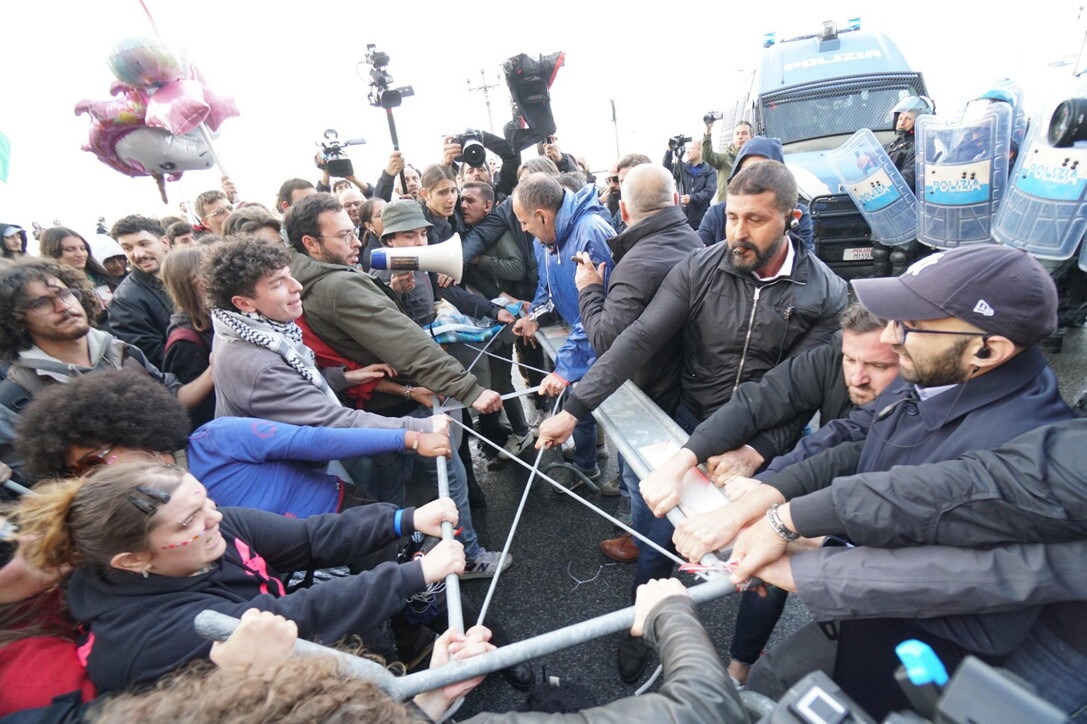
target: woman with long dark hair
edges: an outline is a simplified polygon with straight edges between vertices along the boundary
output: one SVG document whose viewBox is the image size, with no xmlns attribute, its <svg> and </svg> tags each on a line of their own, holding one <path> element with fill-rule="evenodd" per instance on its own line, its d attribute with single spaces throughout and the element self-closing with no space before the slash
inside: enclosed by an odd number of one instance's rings
<svg viewBox="0 0 1087 724">
<path fill-rule="evenodd" d="M 85 273 L 103 301 L 107 303 L 117 285 L 116 281 L 93 255 L 90 245 L 84 237 L 77 232 L 67 227 L 52 227 L 43 231 L 39 240 L 41 256 L 56 259 L 59 263 L 79 269 Z"/>
<path fill-rule="evenodd" d="M 210 365 L 214 333 L 206 300 L 200 268 L 205 247 L 186 247 L 176 249 L 166 256 L 161 266 L 161 278 L 174 308 L 167 334 L 167 340 L 164 348 L 163 371 L 173 373 L 184 383 L 193 381 L 206 371 Z M 214 419 L 216 397 L 213 387 L 203 401 L 188 410 L 194 429 Z"/>
</svg>

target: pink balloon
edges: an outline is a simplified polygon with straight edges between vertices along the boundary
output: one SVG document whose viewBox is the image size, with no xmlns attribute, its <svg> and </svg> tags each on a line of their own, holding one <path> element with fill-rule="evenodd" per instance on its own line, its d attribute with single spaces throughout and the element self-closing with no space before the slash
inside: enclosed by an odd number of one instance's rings
<svg viewBox="0 0 1087 724">
<path fill-rule="evenodd" d="M 209 115 L 210 107 L 204 100 L 204 89 L 197 80 L 176 80 L 165 85 L 152 93 L 147 108 L 145 121 L 148 126 L 165 129 L 176 135 L 182 135 L 196 129 Z"/>
</svg>

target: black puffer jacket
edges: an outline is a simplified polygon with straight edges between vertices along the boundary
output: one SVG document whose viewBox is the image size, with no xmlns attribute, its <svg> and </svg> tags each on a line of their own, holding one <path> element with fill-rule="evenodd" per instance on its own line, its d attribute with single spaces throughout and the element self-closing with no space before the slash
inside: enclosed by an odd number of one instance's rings
<svg viewBox="0 0 1087 724">
<path fill-rule="evenodd" d="M 701 421 L 726 402 L 740 383 L 757 379 L 782 360 L 814 346 L 830 343 L 847 300 L 846 284 L 808 251 L 797 237 L 790 237 L 795 256 L 792 275 L 763 282 L 748 273 L 738 273 L 727 263 L 728 245 L 718 244 L 690 255 L 669 273 L 643 315 L 616 339 L 609 351 L 598 360 L 573 393 L 565 409 L 580 419 L 585 417 L 622 384 L 648 363 L 677 333 L 682 332 L 681 400 Z"/>
</svg>

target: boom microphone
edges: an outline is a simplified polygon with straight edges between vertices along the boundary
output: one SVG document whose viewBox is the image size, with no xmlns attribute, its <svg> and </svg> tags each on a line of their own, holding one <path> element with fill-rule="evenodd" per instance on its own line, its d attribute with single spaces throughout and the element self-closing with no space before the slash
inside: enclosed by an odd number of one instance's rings
<svg viewBox="0 0 1087 724">
<path fill-rule="evenodd" d="M 441 273 L 453 278 L 457 282 L 461 282 L 463 267 L 463 255 L 460 237 L 456 234 L 448 240 L 434 245 L 414 247 L 388 247 L 373 250 L 371 256 L 371 267 L 378 270 L 403 271 L 414 271 L 418 270 Z"/>
</svg>

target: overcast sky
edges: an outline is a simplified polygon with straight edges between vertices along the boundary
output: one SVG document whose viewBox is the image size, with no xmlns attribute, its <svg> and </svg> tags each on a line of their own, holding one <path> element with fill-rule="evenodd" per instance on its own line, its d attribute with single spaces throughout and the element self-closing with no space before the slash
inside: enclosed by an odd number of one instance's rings
<svg viewBox="0 0 1087 724">
<path fill-rule="evenodd" d="M 726 106 L 736 97 L 741 71 L 757 65 L 763 33 L 776 30 L 779 38 L 817 30 L 821 20 L 862 16 L 864 27 L 889 33 L 912 64 L 923 73 L 941 113 L 950 113 L 999 77 L 1010 76 L 1033 88 L 1048 64 L 1078 52 L 1083 32 L 1078 1 L 1038 0 L 1012 7 L 985 2 L 841 2 L 705 3 L 692 4 L 609 2 L 406 3 L 197 0 L 145 0 L 164 41 L 192 57 L 215 92 L 234 97 L 242 115 L 224 123 L 215 146 L 244 198 L 271 205 L 280 182 L 295 175 L 315 180 L 314 143 L 325 128 L 336 128 L 342 137 L 364 137 L 368 144 L 348 150 L 361 177 L 376 177 L 391 149 L 384 113 L 367 104 L 365 45 L 372 42 L 392 56 L 389 68 L 397 83 L 414 85 L 416 93 L 395 114 L 407 160 L 421 167 L 438 159 L 442 134 L 488 125 L 483 95 L 467 88 L 481 83 L 481 69 L 492 84 L 492 112 L 497 129 L 511 116 L 499 70 L 502 60 L 518 53 L 567 52 L 567 61 L 551 91 L 562 149 L 585 156 L 594 169 L 606 168 L 616 157 L 609 99 L 616 99 L 620 151 L 659 155 L 671 134 L 698 132 L 704 112 Z M 72 112 L 80 99 L 108 100 L 112 76 L 105 61 L 120 38 L 155 34 L 139 0 L 39 1 L 10 8 L 4 26 L 0 127 L 12 143 L 11 177 L 0 188 L 0 221 L 49 225 L 56 218 L 88 235 L 99 215 L 111 221 L 130 212 L 160 216 L 175 211 L 177 202 L 219 185 L 217 171 L 188 172 L 179 183 L 169 184 L 170 206 L 161 204 L 153 179 L 123 176 L 80 149 L 90 121 Z M 1009 16 L 1007 7 L 1023 8 L 1021 16 Z"/>
</svg>

